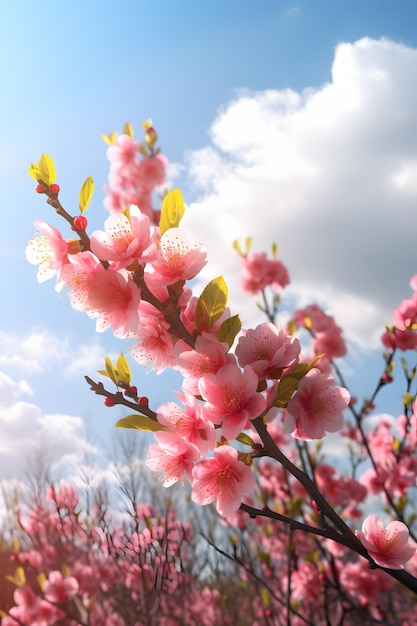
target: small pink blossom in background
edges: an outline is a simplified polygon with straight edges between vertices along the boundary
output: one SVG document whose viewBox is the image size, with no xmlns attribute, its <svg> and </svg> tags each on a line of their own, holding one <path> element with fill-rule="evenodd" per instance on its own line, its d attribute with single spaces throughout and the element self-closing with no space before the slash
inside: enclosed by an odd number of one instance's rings
<svg viewBox="0 0 417 626">
<path fill-rule="evenodd" d="M 345 342 L 341 334 L 341 330 L 336 327 L 330 332 L 318 333 L 312 341 L 312 347 L 315 355 L 317 356 L 323 354 L 330 360 L 335 358 L 344 356 L 346 354 L 347 350 Z"/>
<path fill-rule="evenodd" d="M 393 591 L 394 582 L 386 573 L 381 570 L 374 570 L 371 576 L 369 570 L 369 562 L 361 557 L 357 563 L 338 563 L 337 566 L 340 571 L 340 581 L 347 592 L 353 598 L 359 600 L 360 604 L 365 607 L 377 599 L 381 593 L 388 594 Z"/>
<path fill-rule="evenodd" d="M 227 445 L 222 445 L 214 450 L 214 458 L 204 458 L 194 466 L 192 473 L 193 478 L 191 499 L 198 504 L 205 505 L 217 500 L 216 507 L 219 514 L 225 517 L 229 517 L 239 509 L 244 495 L 252 493 L 255 487 L 255 479 L 251 469 L 238 459 L 238 451 L 232 447 Z"/>
<path fill-rule="evenodd" d="M 402 330 L 395 328 L 393 331 L 385 331 L 381 337 L 381 341 L 385 348 L 391 351 L 398 349 L 402 351 L 413 350 L 417 350 L 417 332 L 412 330 Z"/>
<path fill-rule="evenodd" d="M 68 484 L 63 481 L 60 481 L 58 486 L 50 485 L 46 492 L 46 499 L 55 503 L 58 509 L 62 508 L 66 509 L 70 512 L 74 512 L 79 502 L 79 496 L 77 488 L 73 485 Z"/>
<path fill-rule="evenodd" d="M 273 323 L 263 323 L 252 329 L 245 331 L 239 339 L 236 349 L 236 355 L 241 366 L 250 365 L 260 379 L 267 377 L 269 373 L 275 370 L 280 369 L 288 368 L 297 363 L 300 353 L 300 344 L 298 339 L 289 335 L 283 328 L 277 328 Z"/>
<path fill-rule="evenodd" d="M 246 256 L 241 257 L 242 271 L 239 277 L 241 288 L 246 292 L 252 295 L 256 295 L 270 285 L 274 290 L 279 290 L 288 285 L 290 281 L 288 272 L 282 261 L 268 259 L 267 255 L 263 253 L 249 252 Z"/>
<path fill-rule="evenodd" d="M 54 276 L 59 269 L 68 262 L 68 252 L 69 246 L 68 242 L 64 240 L 59 230 L 42 220 L 36 220 L 33 225 L 41 234 L 30 239 L 26 248 L 26 257 L 30 264 L 39 265 L 37 276 L 38 282 L 43 282 Z"/>
<path fill-rule="evenodd" d="M 410 299 L 406 299 L 401 302 L 393 312 L 393 320 L 395 327 L 401 330 L 409 329 L 412 325 L 417 323 L 417 293 L 414 293 Z"/>
<path fill-rule="evenodd" d="M 122 134 L 117 137 L 116 142 L 107 149 L 107 157 L 113 166 L 125 166 L 130 164 L 135 161 L 140 147 L 140 143 L 133 140 L 129 135 Z"/>
<path fill-rule="evenodd" d="M 289 401 L 285 418 L 285 425 L 287 430 L 292 432 L 293 437 L 305 440 L 322 439 L 326 432 L 335 432 L 342 429 L 344 423 L 343 412 L 349 404 L 350 396 L 346 389 L 335 385 L 336 381 L 332 376 L 324 374 L 317 368 L 313 368 L 299 381 L 297 390 Z"/>
<path fill-rule="evenodd" d="M 240 432 L 250 426 L 250 420 L 255 419 L 266 409 L 266 401 L 262 394 L 257 392 L 258 378 L 256 374 L 250 366 L 245 366 L 242 372 L 236 364 L 227 364 L 220 368 L 216 374 L 207 374 L 200 379 L 199 390 L 206 403 L 203 407 L 204 416 L 215 424 L 222 424 L 222 434 L 228 439 L 232 439 L 238 436 Z"/>
<path fill-rule="evenodd" d="M 149 218 L 141 212 L 138 207 L 132 205 L 129 210 L 128 216 L 123 213 L 115 213 L 106 219 L 104 226 L 105 231 L 97 230 L 92 233 L 90 239 L 91 250 L 100 260 L 109 261 L 112 269 L 120 269 L 128 266 L 136 259 L 145 262 L 151 258 L 152 254 L 152 250 L 151 246 L 152 240 Z"/>
<path fill-rule="evenodd" d="M 318 305 L 314 304 L 294 312 L 294 320 L 298 327 L 302 327 L 310 329 L 314 335 L 312 345 L 314 356 L 324 354 L 329 361 L 337 357 L 341 357 L 345 355 L 347 351 L 346 345 L 342 335 L 342 331 L 340 327 L 336 325 L 334 318 L 326 313 Z"/>
<path fill-rule="evenodd" d="M 416 550 L 416 546 L 411 544 L 409 540 L 409 532 L 407 526 L 403 523 L 399 521 L 391 521 L 385 529 L 382 520 L 376 515 L 372 514 L 366 517 L 362 525 L 362 531 L 356 531 L 356 535 L 375 562 L 382 567 L 393 569 L 403 569 L 404 564 L 412 558 Z"/>
<path fill-rule="evenodd" d="M 192 444 L 181 439 L 176 433 L 163 431 L 159 431 L 153 434 L 160 444 L 151 444 L 148 450 L 146 463 L 150 469 L 158 473 L 164 487 L 168 487 L 179 481 L 184 485 L 184 474 L 186 474 L 191 482 L 191 475 L 193 464 L 200 458 L 200 454 L 197 448 Z"/>
<path fill-rule="evenodd" d="M 75 578 L 71 576 L 64 578 L 60 571 L 50 571 L 48 578 L 45 582 L 42 589 L 47 600 L 53 603 L 63 603 L 77 594 L 79 587 L 78 582 Z"/>
<path fill-rule="evenodd" d="M 165 180 L 166 172 L 168 161 L 164 155 L 160 154 L 156 154 L 141 160 L 139 164 L 138 175 L 138 182 L 141 187 L 146 190 L 151 190 L 163 184 Z"/>
<path fill-rule="evenodd" d="M 1 622 L 2 626 L 51 626 L 56 623 L 64 617 L 63 612 L 57 607 L 42 599 L 35 595 L 32 589 L 27 585 L 23 585 L 14 591 L 14 599 L 16 606 L 12 607 L 9 612 L 9 616 L 3 617 Z"/>
</svg>

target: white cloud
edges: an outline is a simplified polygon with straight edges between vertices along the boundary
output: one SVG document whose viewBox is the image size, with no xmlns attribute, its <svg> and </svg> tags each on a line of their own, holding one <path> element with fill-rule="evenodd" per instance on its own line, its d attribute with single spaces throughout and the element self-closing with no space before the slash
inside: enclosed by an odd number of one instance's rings
<svg viewBox="0 0 417 626">
<path fill-rule="evenodd" d="M 29 374 L 37 374 L 52 370 L 59 366 L 64 375 L 78 377 L 88 371 L 94 371 L 103 363 L 106 352 L 99 339 L 95 338 L 78 346 L 75 351 L 73 344 L 69 338 L 54 335 L 44 328 L 33 329 L 22 335 L 0 331 L 0 367 Z"/>
<path fill-rule="evenodd" d="M 240 263 L 232 247 L 233 240 L 253 235 L 254 249 L 269 251 L 273 242 L 279 243 L 279 255 L 289 269 L 292 280 L 291 298 L 302 299 L 305 293 L 328 307 L 351 339 L 367 344 L 376 341 L 391 318 L 392 309 L 410 294 L 408 280 L 417 270 L 415 247 L 417 231 L 415 217 L 417 197 L 417 50 L 391 41 L 365 38 L 353 43 L 343 43 L 336 47 L 330 83 L 315 89 L 307 88 L 299 93 L 292 90 L 269 90 L 252 93 L 241 93 L 220 112 L 211 127 L 211 144 L 189 155 L 189 169 L 198 201 L 189 206 L 183 223 L 194 239 L 206 243 L 211 261 L 205 273 L 206 280 L 223 272 L 228 282 L 233 310 L 248 308 L 247 299 L 242 297 L 237 286 L 236 276 Z"/>
<path fill-rule="evenodd" d="M 0 480 L 7 480 L 13 478 L 23 478 L 27 469 L 28 463 L 32 461 L 36 454 L 47 455 L 52 474 L 62 476 L 65 471 L 66 475 L 77 474 L 79 465 L 90 455 L 95 455 L 96 449 L 86 440 L 85 425 L 80 417 L 62 414 L 44 415 L 39 407 L 20 399 L 25 390 L 20 383 L 17 383 L 0 371 L 0 394 L 1 398 L 0 413 Z"/>
</svg>

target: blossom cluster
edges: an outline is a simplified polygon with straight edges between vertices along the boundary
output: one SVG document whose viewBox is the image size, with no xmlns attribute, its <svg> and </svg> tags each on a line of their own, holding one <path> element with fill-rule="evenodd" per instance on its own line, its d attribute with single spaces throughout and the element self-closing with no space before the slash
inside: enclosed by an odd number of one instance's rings
<svg viewBox="0 0 417 626">
<path fill-rule="evenodd" d="M 10 603 L 1 607 L 0 618 L 2 626 L 52 626 L 57 623 L 73 626 L 150 626 L 155 623 L 168 626 L 184 623 L 196 626 L 214 626 L 224 619 L 228 623 L 228 612 L 221 602 L 220 594 L 215 590 L 210 589 L 198 575 L 194 575 L 191 565 L 195 556 L 191 527 L 177 518 L 174 509 L 170 508 L 162 515 L 148 502 L 134 507 L 133 497 L 125 501 L 130 515 L 123 522 L 119 512 L 103 507 L 103 503 L 96 499 L 91 514 L 83 513 L 81 496 L 75 487 L 61 481 L 48 489 L 42 500 L 20 505 L 16 509 L 18 528 L 14 537 L 14 545 L 8 578 L 16 586 Z"/>
<path fill-rule="evenodd" d="M 285 522 L 293 530 L 309 533 L 299 555 L 300 563 L 287 583 L 293 601 L 292 612 L 298 612 L 302 589 L 314 600 L 333 590 L 356 595 L 362 607 L 367 604 L 358 584 L 349 582 L 348 570 L 356 581 L 365 579 L 366 560 L 374 567 L 397 571 L 396 576 L 417 593 L 417 583 L 400 577 L 402 568 L 414 559 L 416 534 L 408 532 L 414 519 L 408 508 L 417 475 L 415 399 L 410 391 L 415 372 L 409 375 L 403 415 L 393 424 L 382 419 L 372 431 L 364 425 L 380 389 L 391 380 L 394 350 L 416 349 L 417 298 L 402 302 L 394 313 L 394 327 L 383 336 L 383 344 L 390 352 L 373 396 L 357 411 L 335 362 L 348 351 L 341 330 L 333 317 L 314 304 L 295 311 L 287 327 L 276 321 L 279 294 L 290 282 L 288 270 L 273 251 L 272 258 L 248 249 L 244 252 L 235 244 L 243 265 L 239 283 L 247 294 L 264 296 L 260 307 L 268 319 L 254 328 L 242 328 L 239 316 L 229 311 L 227 286 L 222 276 L 214 278 L 199 295 L 194 293 L 194 280 L 208 261 L 203 242 L 191 242 L 181 223 L 185 208 L 179 189 L 165 194 L 160 213 L 151 209 L 152 192 L 163 183 L 167 161 L 155 147 L 156 134 L 151 124 L 145 124 L 145 143 L 134 142 L 133 131 L 108 138 L 110 173 L 105 204 L 111 213 L 100 230 L 87 234 L 87 221 L 83 214 L 90 199 L 91 183 L 85 183 L 80 196 L 80 216 L 73 217 L 62 208 L 52 160 L 46 154 L 29 170 L 50 205 L 70 224 L 77 238 L 66 240 L 57 228 L 42 220 L 34 222 L 39 234 L 28 243 L 26 258 L 38 266 L 38 281 L 56 276 L 57 289 L 66 289 L 72 306 L 95 320 L 99 333 L 108 329 L 117 337 L 130 343 L 130 354 L 139 364 L 160 374 L 167 368 L 180 372 L 184 380 L 176 402 L 167 402 L 152 411 L 146 397 L 139 397 L 124 355 L 113 365 L 108 358 L 103 372 L 116 386 L 116 393 L 86 377 L 93 391 L 104 397 L 107 407 L 118 403 L 136 411 L 116 424 L 153 432 L 155 442 L 149 446 L 146 461 L 165 487 L 188 484 L 193 502 L 204 506 L 214 502 L 218 514 L 241 527 L 241 515 L 249 513 L 271 542 L 270 520 Z M 320 455 L 321 441 L 328 433 L 339 432 L 347 439 L 353 468 L 350 476 L 341 473 Z M 391 518 L 387 526 L 374 513 L 365 517 L 361 530 L 351 530 L 345 521 L 358 524 L 368 495 L 381 495 Z M 303 329 L 310 334 L 310 355 L 306 358 L 296 331 Z M 333 545 L 320 544 L 321 556 L 313 556 L 318 535 Z M 286 536 L 286 544 L 278 542 L 280 551 L 290 554 L 292 541 Z M 266 578 L 272 567 L 268 556 L 260 565 Z M 357 561 L 346 563 L 346 553 L 350 550 L 359 555 Z M 385 612 L 371 611 L 375 619 L 385 619 L 392 607 Z M 378 574 L 373 580 L 388 590 L 390 585 Z M 267 298 L 268 289 L 273 293 L 270 305 Z M 415 277 L 410 284 L 417 294 Z"/>
<path fill-rule="evenodd" d="M 254 420 L 270 420 L 278 407 L 285 410 L 280 416 L 294 437 L 306 440 L 319 439 L 342 428 L 344 411 L 350 402 L 347 390 L 337 385 L 335 379 L 315 366 L 319 359 L 306 363 L 301 358 L 300 341 L 286 330 L 271 323 L 259 324 L 255 329 L 242 329 L 238 316 L 232 316 L 227 305 L 227 287 L 222 277 L 213 280 L 199 297 L 194 295 L 190 284 L 208 261 L 203 243 L 191 243 L 179 222 L 185 210 L 180 192 L 176 189 L 165 197 L 158 226 L 152 224 L 148 211 L 133 193 L 131 188 L 152 190 L 164 180 L 162 168 L 155 173 L 155 159 L 165 164 L 165 159 L 152 151 L 139 161 L 135 158 L 141 146 L 130 135 L 121 134 L 108 149 L 112 189 L 118 189 L 118 200 L 111 203 L 111 215 L 105 220 L 104 229 L 86 235 L 86 224 L 78 241 L 66 241 L 57 228 L 42 220 L 34 222 L 39 233 L 27 246 L 27 259 L 39 266 L 38 280 L 42 281 L 56 274 L 57 288 L 66 290 L 73 307 L 95 319 L 97 331 L 111 330 L 115 336 L 130 341 L 132 355 L 137 362 L 160 373 L 166 368 L 178 369 L 184 377 L 180 398 L 183 404 L 168 403 L 156 410 L 154 429 L 157 442 L 149 447 L 148 465 L 159 474 L 165 486 L 186 480 L 191 484 L 193 501 L 204 504 L 215 501 L 219 514 L 229 516 L 238 509 L 244 496 L 252 492 L 255 484 L 251 457 L 229 444 L 245 431 L 256 432 Z M 281 261 L 250 253 L 244 259 L 243 283 L 254 292 L 268 285 L 284 287 L 289 281 L 288 272 Z M 33 168 L 40 181 L 43 167 L 51 184 L 51 162 L 43 156 L 44 162 Z M 63 210 L 55 193 L 47 200 L 62 214 Z M 75 217 L 68 220 L 77 233 Z M 130 203 L 137 200 L 141 207 Z"/>
</svg>

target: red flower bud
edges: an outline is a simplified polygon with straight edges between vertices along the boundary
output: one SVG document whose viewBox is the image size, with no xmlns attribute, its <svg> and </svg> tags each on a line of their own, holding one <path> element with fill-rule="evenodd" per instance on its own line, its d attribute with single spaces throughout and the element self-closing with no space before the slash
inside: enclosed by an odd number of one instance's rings
<svg viewBox="0 0 417 626">
<path fill-rule="evenodd" d="M 107 407 L 111 407 L 115 405 L 115 403 L 111 398 L 107 397 L 106 397 L 104 401 L 104 403 Z"/>
<path fill-rule="evenodd" d="M 147 406 L 148 406 L 149 400 L 147 397 L 140 397 L 138 400 L 138 404 L 143 404 Z"/>
<path fill-rule="evenodd" d="M 82 215 L 79 215 L 74 218 L 74 227 L 78 230 L 84 230 L 87 226 L 88 225 L 88 221 L 86 217 Z"/>
<path fill-rule="evenodd" d="M 50 193 L 54 194 L 58 194 L 60 191 L 60 187 L 59 185 L 54 183 L 55 184 L 51 184 L 49 188 L 50 192 Z"/>
<path fill-rule="evenodd" d="M 36 189 L 36 192 L 40 194 L 45 193 L 46 190 L 44 186 L 40 183 L 38 183 L 35 189 Z"/>
</svg>

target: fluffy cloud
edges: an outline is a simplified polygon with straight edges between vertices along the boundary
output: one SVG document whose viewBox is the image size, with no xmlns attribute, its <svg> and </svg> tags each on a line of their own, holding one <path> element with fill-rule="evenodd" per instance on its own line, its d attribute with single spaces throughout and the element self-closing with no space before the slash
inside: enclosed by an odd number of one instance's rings
<svg viewBox="0 0 417 626">
<path fill-rule="evenodd" d="M 27 473 L 29 467 L 36 470 L 33 466 L 37 457 L 48 464 L 51 474 L 62 477 L 64 470 L 66 475 L 77 473 L 77 468 L 89 456 L 95 455 L 96 449 L 86 440 L 85 425 L 80 417 L 62 414 L 50 415 L 43 414 L 40 408 L 24 399 L 24 394 L 29 391 L 26 386 L 15 382 L 6 373 L 0 372 L 0 430 L 1 434 L 0 449 L 0 480 L 6 480 L 12 478 L 23 478 Z"/>
<path fill-rule="evenodd" d="M 14 371 L 33 374 L 43 373 L 59 366 L 61 371 L 68 376 L 80 376 L 86 372 L 96 370 L 98 365 L 103 363 L 106 351 L 97 338 L 78 346 L 75 352 L 69 337 L 59 337 L 52 334 L 45 328 L 37 328 L 29 331 L 25 334 L 19 335 L 0 331 L 0 366 Z"/>
<path fill-rule="evenodd" d="M 233 240 L 253 235 L 254 249 L 269 251 L 273 241 L 279 244 L 279 256 L 289 268 L 293 284 L 288 292 L 294 305 L 318 301 L 334 314 L 350 338 L 365 345 L 376 341 L 386 324 L 391 322 L 391 312 L 400 300 L 410 296 L 408 280 L 417 270 L 415 254 L 417 183 L 417 50 L 392 41 L 365 38 L 353 43 L 344 43 L 336 46 L 331 81 L 317 89 L 307 88 L 300 93 L 292 90 L 269 90 L 253 93 L 242 93 L 220 112 L 212 125 L 210 145 L 190 154 L 189 170 L 198 202 L 191 204 L 184 219 L 184 225 L 195 239 L 206 242 L 211 260 L 205 279 L 223 273 L 228 281 L 233 309 L 242 311 L 248 305 L 239 293 L 236 280 L 240 262 L 232 248 Z"/>
</svg>

